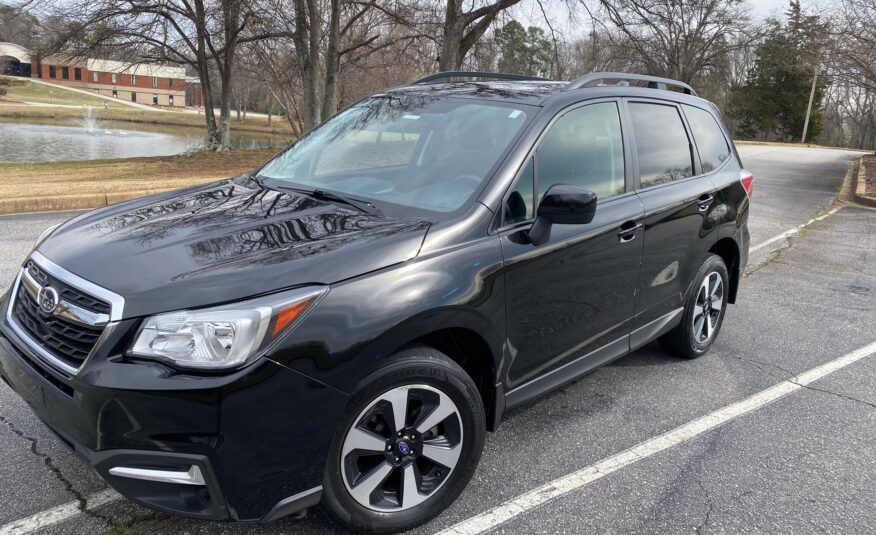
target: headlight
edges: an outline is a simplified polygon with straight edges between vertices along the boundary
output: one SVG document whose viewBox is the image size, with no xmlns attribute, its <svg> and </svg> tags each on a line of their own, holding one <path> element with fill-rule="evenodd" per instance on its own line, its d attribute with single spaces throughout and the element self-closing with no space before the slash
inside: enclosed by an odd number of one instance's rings
<svg viewBox="0 0 876 535">
<path fill-rule="evenodd" d="M 199 369 L 221 369 L 239 366 L 248 362 L 269 346 L 271 342 L 303 317 L 305 311 L 312 307 L 329 289 L 325 286 L 298 289 L 244 302 L 206 309 L 165 313 L 145 319 L 128 354 L 134 356 L 166 360 L 179 367 Z"/>
</svg>

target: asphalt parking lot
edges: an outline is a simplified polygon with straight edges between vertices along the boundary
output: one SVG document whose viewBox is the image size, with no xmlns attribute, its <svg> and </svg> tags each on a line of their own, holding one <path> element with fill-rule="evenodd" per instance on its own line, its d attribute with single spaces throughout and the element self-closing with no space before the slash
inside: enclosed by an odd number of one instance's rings
<svg viewBox="0 0 876 535">
<path fill-rule="evenodd" d="M 765 146 L 741 146 L 742 161 L 755 175 L 755 197 L 751 215 L 752 255 L 736 306 L 730 308 L 712 353 L 691 362 L 667 356 L 655 343 L 510 413 L 497 433 L 489 435 L 481 464 L 468 489 L 450 509 L 416 533 L 634 533 L 873 533 L 876 529 L 876 259 L 876 211 L 833 204 L 853 152 Z M 0 384 L 0 535 L 33 533 L 198 533 L 341 533 L 320 513 L 265 525 L 216 524 L 179 519 L 155 513 L 115 497 L 100 479 L 65 448 L 8 387 Z M 68 213 L 0 217 L 0 287 L 8 284 L 41 229 L 73 215 Z"/>
</svg>

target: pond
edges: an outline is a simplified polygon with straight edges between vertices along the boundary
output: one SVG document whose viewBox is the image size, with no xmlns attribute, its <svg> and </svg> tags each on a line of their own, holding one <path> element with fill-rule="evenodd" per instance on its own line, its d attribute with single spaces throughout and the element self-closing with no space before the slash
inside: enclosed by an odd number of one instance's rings
<svg viewBox="0 0 876 535">
<path fill-rule="evenodd" d="M 49 120 L 0 118 L 0 161 L 13 162 L 40 162 L 176 155 L 199 147 L 203 144 L 204 130 L 199 128 L 114 121 L 97 121 L 83 116 L 83 120 L 65 122 Z M 231 131 L 231 141 L 233 148 L 250 149 L 282 147 L 289 143 L 288 137 L 249 132 Z"/>
</svg>

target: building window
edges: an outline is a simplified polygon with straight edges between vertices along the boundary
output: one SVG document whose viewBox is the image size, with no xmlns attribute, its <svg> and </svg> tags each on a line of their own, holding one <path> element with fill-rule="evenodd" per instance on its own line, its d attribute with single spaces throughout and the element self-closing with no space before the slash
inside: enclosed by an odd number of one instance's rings
<svg viewBox="0 0 876 535">
<path fill-rule="evenodd" d="M 137 96 L 136 92 L 131 92 L 131 100 L 132 102 L 136 102 L 137 100 L 136 96 Z"/>
<path fill-rule="evenodd" d="M 118 82 L 118 77 L 117 73 L 113 73 L 112 72 L 111 79 L 112 84 L 117 84 Z"/>
<path fill-rule="evenodd" d="M 116 89 L 112 90 L 112 97 L 114 98 L 118 98 L 118 93 Z"/>
<path fill-rule="evenodd" d="M 152 79 L 152 87 L 158 87 L 158 77 L 153 76 Z"/>
<path fill-rule="evenodd" d="M 52 78 L 56 78 L 56 74 L 57 74 L 56 70 L 56 66 L 49 66 L 49 77 Z"/>
<path fill-rule="evenodd" d="M 62 79 L 67 80 L 69 79 L 69 67 L 63 65 L 61 69 Z"/>
<path fill-rule="evenodd" d="M 136 76 L 135 74 L 131 74 L 131 85 L 136 85 Z"/>
<path fill-rule="evenodd" d="M 174 99 L 173 95 L 169 95 L 168 98 L 168 105 L 171 107 L 175 106 L 174 105 Z"/>
<path fill-rule="evenodd" d="M 157 94 L 153 94 L 152 97 L 152 104 L 154 105 L 158 105 L 158 96 Z"/>
<path fill-rule="evenodd" d="M 168 88 L 171 89 L 173 88 L 173 79 L 168 79 Z"/>
<path fill-rule="evenodd" d="M 92 78 L 93 82 L 98 82 L 99 80 L 99 72 L 97 71 L 93 71 L 92 74 Z"/>
<path fill-rule="evenodd" d="M 82 73 L 81 68 L 74 68 L 74 79 L 78 81 L 82 81 Z"/>
</svg>

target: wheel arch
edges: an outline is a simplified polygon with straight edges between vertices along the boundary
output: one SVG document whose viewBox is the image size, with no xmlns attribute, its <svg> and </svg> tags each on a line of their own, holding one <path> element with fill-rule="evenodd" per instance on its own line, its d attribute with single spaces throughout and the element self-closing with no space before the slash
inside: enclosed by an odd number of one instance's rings
<svg viewBox="0 0 876 535">
<path fill-rule="evenodd" d="M 721 257 L 727 267 L 728 273 L 730 277 L 727 302 L 732 304 L 736 302 L 736 298 L 741 274 L 739 269 L 740 261 L 740 251 L 739 246 L 733 238 L 725 237 L 718 240 L 709 248 L 709 252 L 717 255 Z"/>
<path fill-rule="evenodd" d="M 500 334 L 490 321 L 475 311 L 458 307 L 451 307 L 442 310 L 426 312 L 400 323 L 373 341 L 363 352 L 369 355 L 374 367 L 379 367 L 392 355 L 405 348 L 422 344 L 442 352 L 461 367 L 470 376 L 477 387 L 482 399 L 487 418 L 487 428 L 491 431 L 496 430 L 504 405 L 504 394 L 496 384 L 500 365 L 501 345 Z"/>
</svg>

